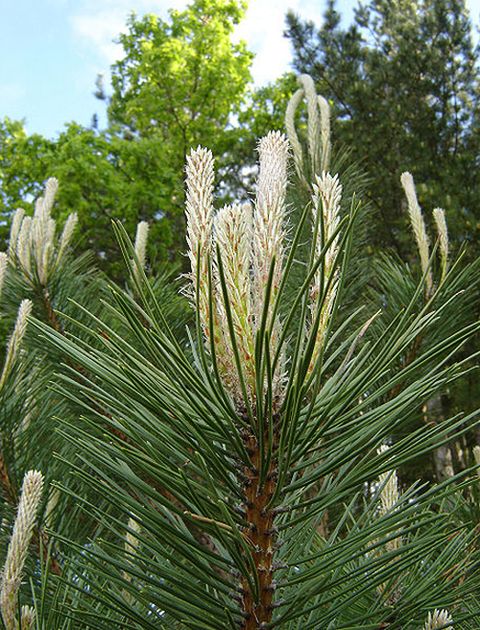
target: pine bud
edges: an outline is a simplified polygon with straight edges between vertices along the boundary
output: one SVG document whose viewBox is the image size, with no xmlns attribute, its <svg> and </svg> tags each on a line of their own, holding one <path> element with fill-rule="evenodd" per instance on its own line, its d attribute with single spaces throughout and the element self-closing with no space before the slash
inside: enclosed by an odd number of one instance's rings
<svg viewBox="0 0 480 630">
<path fill-rule="evenodd" d="M 0 296 L 2 291 L 5 279 L 7 269 L 8 261 L 8 257 L 6 253 L 2 252 L 1 254 L 0 252 Z"/>
<path fill-rule="evenodd" d="M 448 611 L 444 609 L 442 610 L 435 609 L 433 613 L 429 613 L 426 621 L 424 626 L 424 630 L 436 630 L 441 628 L 444 630 L 453 630 L 453 626 L 449 625 L 448 626 L 445 624 L 453 624 L 453 620 Z"/>
<path fill-rule="evenodd" d="M 125 541 L 125 551 L 132 553 L 136 551 L 139 545 L 139 541 L 137 536 L 141 530 L 141 526 L 138 520 L 132 516 L 130 516 L 128 522 L 128 528 L 126 532 Z"/>
<path fill-rule="evenodd" d="M 295 115 L 304 95 L 304 90 L 300 88 L 293 95 L 290 99 L 287 105 L 285 117 L 285 126 L 287 135 L 292 151 L 297 175 L 307 188 L 308 187 L 308 183 L 305 178 L 304 171 L 303 150 L 296 131 L 295 120 Z"/>
<path fill-rule="evenodd" d="M 17 243 L 20 231 L 21 226 L 24 218 L 25 212 L 22 208 L 18 208 L 14 213 L 10 231 L 9 241 L 8 256 L 11 262 L 15 263 L 16 252 L 17 248 Z"/>
<path fill-rule="evenodd" d="M 289 146 L 287 138 L 279 132 L 271 132 L 259 141 L 259 171 L 253 228 L 253 306 L 255 330 L 259 328 L 264 310 L 271 311 L 281 283 L 284 254 L 284 247 L 286 216 L 286 207 L 285 202 L 287 182 L 287 169 Z M 273 323 L 268 315 L 266 322 L 271 331 L 270 350 L 272 357 L 275 355 L 281 332 L 279 317 Z M 284 376 L 284 359 L 282 356 L 273 378 L 273 393 L 275 398 L 279 398 Z M 265 292 L 271 269 L 274 263 L 272 287 L 269 303 L 265 304 Z"/>
<path fill-rule="evenodd" d="M 379 485 L 382 486 L 380 495 L 381 505 L 381 511 L 382 515 L 386 515 L 394 509 L 399 500 L 398 481 L 396 470 L 383 472 L 379 476 Z M 379 455 L 388 452 L 389 448 L 387 445 L 382 445 L 377 451 Z"/>
<path fill-rule="evenodd" d="M 68 217 L 63 230 L 60 238 L 56 260 L 57 264 L 59 262 L 69 245 L 73 235 L 75 229 L 78 222 L 78 217 L 76 213 L 71 213 Z"/>
<path fill-rule="evenodd" d="M 149 226 L 146 221 L 140 221 L 137 226 L 135 242 L 134 247 L 135 253 L 138 260 L 138 268 L 134 265 L 136 275 L 138 275 L 138 271 L 145 268 L 146 256 L 146 251 L 148 238 Z"/>
<path fill-rule="evenodd" d="M 43 474 L 38 471 L 30 471 L 25 474 L 15 522 L 8 548 L 2 578 L 0 592 L 0 610 L 7 630 L 17 630 L 16 612 L 18 591 L 20 587 L 22 574 L 28 551 L 29 546 L 42 493 L 43 485 Z"/>
<path fill-rule="evenodd" d="M 322 171 L 328 170 L 330 162 L 331 146 L 331 142 L 330 137 L 331 133 L 330 128 L 330 107 L 327 100 L 323 96 L 319 95 L 318 97 L 318 101 L 320 113 L 321 125 L 321 162 L 320 167 Z"/>
<path fill-rule="evenodd" d="M 256 292 L 255 302 L 260 305 L 260 315 L 263 308 L 264 289 L 267 283 L 273 259 L 275 258 L 275 267 L 273 287 L 275 293 L 279 286 L 282 273 L 282 265 L 284 253 L 284 235 L 286 216 L 285 199 L 287 183 L 287 166 L 289 145 L 285 136 L 279 132 L 271 132 L 259 141 L 259 171 L 254 220 L 254 232 L 253 237 L 254 253 L 253 257 L 254 265 L 254 276 Z"/>
<path fill-rule="evenodd" d="M 398 478 L 396 470 L 388 470 L 379 475 L 378 483 L 381 488 L 380 493 L 380 515 L 383 516 L 388 514 L 394 510 L 399 500 L 400 496 L 398 485 Z M 386 545 L 387 551 L 394 551 L 400 548 L 401 544 L 401 538 L 399 537 L 387 541 Z M 386 445 L 382 445 L 377 452 L 380 455 L 387 452 L 390 447 Z"/>
<path fill-rule="evenodd" d="M 58 181 L 54 178 L 48 178 L 45 187 L 44 196 L 37 199 L 33 218 L 27 225 L 29 229 L 28 249 L 22 241 L 22 233 L 27 216 L 23 221 L 17 247 L 17 257 L 20 261 L 25 274 L 32 280 L 33 270 L 31 266 L 32 261 L 39 283 L 46 286 L 51 269 L 51 263 L 55 258 L 55 243 L 56 221 L 50 216 L 58 186 Z"/>
<path fill-rule="evenodd" d="M 31 277 L 31 259 L 32 249 L 31 244 L 32 238 L 31 234 L 32 224 L 32 217 L 28 216 L 25 216 L 22 221 L 16 246 L 16 257 L 23 271 L 27 277 Z"/>
<path fill-rule="evenodd" d="M 254 343 L 252 325 L 251 290 L 251 279 L 250 272 L 252 252 L 251 248 L 252 230 L 252 207 L 248 204 L 235 204 L 221 208 L 215 218 L 215 241 L 220 253 L 234 329 L 235 341 L 239 351 L 241 368 L 248 385 L 250 398 L 253 399 L 255 383 L 255 372 Z M 227 332 L 228 327 L 224 304 L 219 300 L 219 312 L 222 329 L 226 332 L 225 339 L 231 358 L 232 365 L 234 364 L 232 342 Z M 230 376 L 237 390 L 234 394 L 237 399 L 241 399 L 242 393 L 238 381 L 238 377 L 235 373 Z M 216 265 L 216 281 L 219 285 L 218 265 Z M 220 296 L 220 287 L 218 291 Z"/>
<path fill-rule="evenodd" d="M 46 181 L 43 198 L 40 198 L 41 202 L 39 210 L 39 214 L 47 221 L 50 216 L 53 206 L 56 194 L 58 190 L 58 181 L 55 177 L 51 177 Z"/>
<path fill-rule="evenodd" d="M 8 342 L 5 360 L 3 370 L 0 379 L 0 389 L 2 388 L 18 354 L 21 343 L 25 333 L 28 321 L 32 308 L 32 301 L 25 299 L 21 303 L 19 308 L 15 325 L 13 332 Z"/>
<path fill-rule="evenodd" d="M 322 249 L 333 236 L 338 227 L 340 220 L 340 206 L 341 202 L 342 188 L 337 175 L 333 176 L 327 172 L 323 172 L 322 175 L 315 178 L 312 210 L 314 226 L 318 225 L 316 246 L 316 254 L 319 255 Z M 330 273 L 338 253 L 338 242 L 339 238 L 337 234 L 325 255 L 325 262 L 324 264 L 327 274 Z M 323 217 L 323 221 L 320 221 L 318 215 L 321 210 Z M 323 225 L 323 237 L 322 234 L 322 223 Z"/>
<path fill-rule="evenodd" d="M 448 268 L 449 244 L 448 231 L 445 216 L 445 210 L 438 208 L 433 209 L 433 214 L 439 238 L 440 255 L 442 267 L 442 277 L 444 276 Z"/>
<path fill-rule="evenodd" d="M 193 288 L 192 295 L 195 302 L 197 277 L 199 277 L 198 298 L 199 302 L 197 306 L 205 332 L 208 336 L 209 324 L 208 275 L 209 263 L 212 253 L 213 200 L 214 164 L 212 152 L 199 146 L 196 150 L 192 150 L 187 158 L 186 173 L 186 208 L 188 253 L 191 265 L 191 277 Z"/>
<path fill-rule="evenodd" d="M 432 277 L 431 270 L 428 269 L 429 265 L 429 242 L 423 217 L 417 198 L 413 178 L 409 172 L 404 172 L 401 176 L 401 182 L 404 189 L 407 200 L 409 217 L 420 257 L 422 273 L 426 275 L 426 286 L 427 296 L 431 291 L 433 282 Z"/>
<path fill-rule="evenodd" d="M 137 536 L 141 530 L 141 526 L 138 520 L 130 515 L 128 522 L 128 528 L 126 532 L 125 539 L 124 549 L 131 562 L 131 554 L 135 555 L 136 552 L 139 546 L 139 541 Z M 124 597 L 128 602 L 132 602 L 132 596 L 130 592 L 124 589 Z M 122 574 L 124 580 L 131 583 L 131 576 L 127 571 L 123 571 Z"/>
<path fill-rule="evenodd" d="M 33 630 L 35 622 L 35 608 L 27 605 L 21 606 L 21 621 L 20 626 L 21 630 Z"/>
<path fill-rule="evenodd" d="M 316 176 L 313 187 L 312 206 L 313 230 L 316 237 L 314 245 L 315 251 L 315 258 L 318 259 L 327 242 L 334 238 L 324 256 L 323 262 L 316 271 L 310 293 L 311 300 L 312 322 L 319 318 L 315 344 L 309 368 L 309 373 L 313 370 L 325 340 L 325 336 L 335 300 L 338 286 L 335 269 L 335 262 L 339 252 L 338 235 L 333 238 L 340 222 L 340 209 L 342 188 L 337 175 L 333 176 L 327 172 L 323 172 L 321 176 Z M 319 299 L 322 286 L 327 289 L 323 299 L 323 303 L 319 304 Z M 320 314 L 317 312 L 320 307 Z"/>
<path fill-rule="evenodd" d="M 476 465 L 480 467 L 480 445 L 475 445 L 472 450 Z M 477 468 L 477 473 L 480 478 L 480 468 Z"/>
<path fill-rule="evenodd" d="M 60 490 L 55 486 L 50 486 L 48 495 L 48 499 L 44 517 L 46 526 L 52 529 L 57 509 L 57 507 L 60 497 Z"/>
<path fill-rule="evenodd" d="M 312 175 L 321 171 L 321 129 L 322 123 L 319 110 L 319 104 L 314 82 L 308 74 L 304 74 L 299 77 L 298 81 L 302 86 L 305 94 L 307 107 L 307 135 L 308 147 L 311 160 Z"/>
<path fill-rule="evenodd" d="M 229 379 L 234 370 L 229 353 L 225 347 L 224 334 L 219 321 L 218 305 L 219 301 L 218 287 L 212 286 L 212 300 L 213 308 L 210 313 L 209 278 L 212 260 L 213 228 L 213 201 L 214 161 L 211 151 L 198 146 L 187 158 L 186 171 L 186 210 L 188 254 L 191 265 L 191 287 L 190 294 L 191 300 L 198 310 L 200 321 L 205 339 L 215 345 L 215 353 L 219 370 L 229 387 Z M 213 330 L 213 339 L 211 339 L 210 324 Z"/>
</svg>

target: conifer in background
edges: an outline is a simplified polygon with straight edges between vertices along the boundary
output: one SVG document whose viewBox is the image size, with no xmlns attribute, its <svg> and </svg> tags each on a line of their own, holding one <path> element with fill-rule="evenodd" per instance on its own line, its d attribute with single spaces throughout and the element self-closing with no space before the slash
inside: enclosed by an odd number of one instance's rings
<svg viewBox="0 0 480 630">
<path fill-rule="evenodd" d="M 404 199 L 399 179 L 402 172 L 411 170 L 417 182 L 420 205 L 433 208 L 441 204 L 447 212 L 452 241 L 457 245 L 465 241 L 471 242 L 471 252 L 477 254 L 480 188 L 479 169 L 474 167 L 479 153 L 480 92 L 479 87 L 479 50 L 475 43 L 478 14 L 470 16 L 466 1 L 438 0 L 373 0 L 355 3 L 351 24 L 347 24 L 347 16 L 342 16 L 339 3 L 328 0 L 322 21 L 315 23 L 291 12 L 287 16 L 287 35 L 293 47 L 295 71 L 311 75 L 320 91 L 334 107 L 338 122 L 335 129 L 336 140 L 352 149 L 357 159 L 361 160 L 371 180 L 369 195 L 375 210 L 375 230 L 371 238 L 377 248 L 392 248 L 404 257 L 415 255 L 403 226 Z"/>
</svg>

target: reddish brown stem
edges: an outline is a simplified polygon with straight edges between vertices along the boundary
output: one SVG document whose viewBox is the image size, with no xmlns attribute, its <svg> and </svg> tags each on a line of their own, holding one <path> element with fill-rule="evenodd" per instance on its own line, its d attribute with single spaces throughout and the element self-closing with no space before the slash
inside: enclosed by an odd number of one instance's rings
<svg viewBox="0 0 480 630">
<path fill-rule="evenodd" d="M 42 555 L 43 560 L 46 564 L 48 562 L 49 571 L 58 576 L 62 575 L 62 568 L 60 564 L 53 554 L 49 550 L 50 540 L 46 532 L 40 529 L 34 534 L 33 543 L 38 556 Z"/>
<path fill-rule="evenodd" d="M 259 591 L 258 598 L 255 597 L 246 578 L 242 578 L 242 604 L 244 616 L 243 630 L 257 630 L 264 627 L 271 621 L 273 609 L 275 584 L 273 576 L 274 572 L 273 561 L 276 539 L 274 524 L 275 511 L 269 504 L 276 490 L 276 479 L 277 475 L 275 458 L 272 458 L 265 480 L 261 483 L 259 477 L 259 472 L 261 464 L 261 453 L 255 436 L 249 436 L 246 440 L 247 452 L 251 453 L 251 466 L 245 468 L 244 473 L 246 480 L 244 489 L 247 527 L 246 535 L 250 541 L 253 548 L 253 558 L 259 580 Z"/>
<path fill-rule="evenodd" d="M 5 461 L 2 455 L 0 453 L 0 485 L 3 491 L 3 494 L 7 502 L 13 505 L 15 505 L 17 501 L 17 494 L 15 489 L 10 478 L 9 472 Z"/>
<path fill-rule="evenodd" d="M 64 334 L 63 326 L 61 324 L 56 314 L 52 304 L 48 290 L 44 287 L 42 294 L 42 298 L 47 320 L 51 327 L 59 333 Z"/>
</svg>

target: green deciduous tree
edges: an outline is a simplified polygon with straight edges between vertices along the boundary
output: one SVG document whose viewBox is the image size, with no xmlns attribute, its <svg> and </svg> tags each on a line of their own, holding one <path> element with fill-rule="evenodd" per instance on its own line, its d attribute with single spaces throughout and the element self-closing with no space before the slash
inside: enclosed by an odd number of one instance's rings
<svg viewBox="0 0 480 630">
<path fill-rule="evenodd" d="M 0 124 L 0 179 L 1 183 L 0 202 L 1 229 L 2 241 L 6 243 L 8 232 L 8 221 L 12 213 L 19 205 L 31 200 L 39 194 L 42 184 L 46 177 L 45 169 L 49 167 L 51 155 L 54 149 L 54 143 L 37 134 L 28 135 L 22 122 L 4 118 Z"/>
<path fill-rule="evenodd" d="M 196 0 L 184 11 L 171 11 L 165 20 L 153 15 L 129 18 L 127 33 L 120 36 L 125 56 L 112 67 L 112 93 L 108 100 L 109 125 L 102 133 L 73 123 L 53 142 L 36 135 L 28 136 L 19 122 L 5 121 L 1 127 L 2 147 L 0 158 L 0 176 L 3 192 L 1 212 L 5 216 L 12 212 L 20 200 L 40 191 L 47 176 L 55 175 L 62 183 L 58 200 L 58 212 L 62 215 L 74 210 L 78 213 L 84 247 L 93 249 L 104 267 L 115 261 L 110 226 L 111 219 L 121 218 L 130 233 L 139 220 L 152 222 L 151 255 L 154 260 L 182 260 L 178 254 L 184 248 L 183 189 L 185 157 L 188 147 L 208 141 L 219 157 L 219 163 L 237 138 L 231 129 L 233 118 L 239 110 L 250 76 L 249 69 L 252 56 L 243 43 L 232 43 L 233 28 L 245 12 L 242 2 L 219 0 Z"/>
<path fill-rule="evenodd" d="M 170 234 L 170 253 L 174 254 L 183 247 L 183 167 L 189 147 L 209 141 L 220 158 L 229 148 L 235 136 L 229 132 L 233 117 L 237 113 L 250 77 L 249 68 L 252 57 L 242 42 L 233 45 L 231 38 L 234 26 L 243 16 L 245 6 L 240 2 L 229 0 L 196 0 L 186 11 L 171 11 L 168 22 L 151 15 L 140 19 L 131 16 L 129 22 L 129 33 L 119 36 L 126 55 L 112 67 L 112 93 L 109 105 L 109 120 L 112 133 L 133 142 L 133 151 L 139 156 L 136 164 L 134 155 L 130 155 L 131 163 L 124 166 L 135 180 L 141 174 L 143 187 L 150 190 L 150 199 L 143 197 L 149 212 L 168 219 Z M 150 169 L 142 173 L 142 162 Z"/>
</svg>

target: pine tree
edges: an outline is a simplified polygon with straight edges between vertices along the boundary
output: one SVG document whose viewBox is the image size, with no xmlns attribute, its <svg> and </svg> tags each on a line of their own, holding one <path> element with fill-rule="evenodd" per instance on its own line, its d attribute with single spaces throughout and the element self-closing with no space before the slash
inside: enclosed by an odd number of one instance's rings
<svg viewBox="0 0 480 630">
<path fill-rule="evenodd" d="M 479 151 L 479 53 L 473 39 L 473 28 L 464 1 L 440 0 L 374 0 L 358 4 L 351 25 L 344 27 L 335 0 L 329 0 L 321 27 L 290 13 L 287 17 L 287 34 L 293 46 L 295 70 L 311 74 L 321 92 L 334 106 L 339 122 L 336 128 L 337 139 L 351 148 L 358 159 L 362 160 L 371 178 L 370 195 L 377 214 L 377 223 L 373 238 L 376 246 L 393 248 L 404 257 L 413 253 L 402 226 L 403 193 L 398 181 L 402 172 L 410 170 L 421 185 L 418 190 L 420 203 L 427 207 L 444 206 L 448 214 L 451 237 L 455 243 L 478 240 L 474 235 L 479 228 L 479 188 L 478 169 L 472 168 Z"/>
<path fill-rule="evenodd" d="M 63 406 L 59 422 L 62 450 L 55 486 L 71 513 L 54 506 L 41 512 L 62 575 L 54 575 L 48 553 L 21 589 L 17 617 L 40 628 L 286 628 L 476 628 L 480 620 L 477 531 L 471 516 L 463 520 L 466 497 L 479 483 L 473 468 L 437 484 L 420 480 L 404 487 L 396 472 L 474 426 L 477 416 L 447 418 L 440 424 L 410 427 L 422 404 L 463 376 L 471 364 L 457 353 L 478 329 L 478 325 L 452 316 L 452 303 L 463 314 L 470 298 L 462 261 L 447 253 L 442 215 L 435 213 L 440 235 L 438 246 L 426 256 L 422 214 L 414 203 L 412 181 L 404 176 L 420 261 L 418 276 L 400 263 L 371 288 L 373 310 L 355 302 L 356 241 L 364 219 L 360 200 L 349 191 L 348 171 L 336 170 L 336 154 L 330 140 L 328 103 L 316 94 L 311 78 L 305 76 L 287 111 L 288 137 L 273 131 L 260 140 L 257 189 L 254 201 L 214 209 L 214 158 L 209 150 L 198 146 L 187 156 L 186 211 L 190 269 L 185 288 L 196 318 L 185 337 L 172 327 L 172 293 L 160 293 L 144 262 L 146 228 L 140 225 L 134 246 L 119 223 L 114 227 L 130 276 L 125 288 L 112 283 L 100 310 L 83 300 L 64 331 L 38 318 L 30 323 L 39 345 L 57 363 L 51 396 Z M 300 189 L 310 200 L 295 213 L 288 211 Z M 306 101 L 305 138 L 297 119 L 302 98 Z M 292 188 L 289 195 L 289 155 L 293 153 Z M 2 616 L 8 628 L 10 607 L 3 605 Z"/>
</svg>

